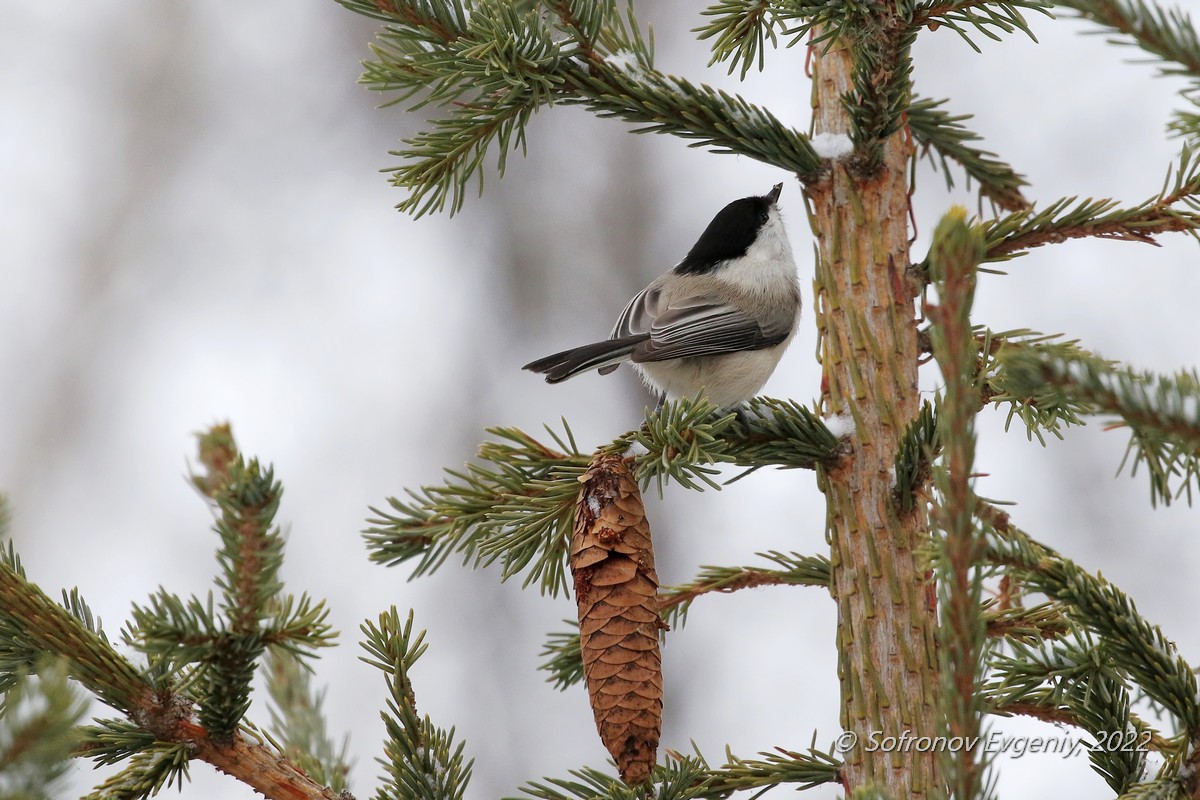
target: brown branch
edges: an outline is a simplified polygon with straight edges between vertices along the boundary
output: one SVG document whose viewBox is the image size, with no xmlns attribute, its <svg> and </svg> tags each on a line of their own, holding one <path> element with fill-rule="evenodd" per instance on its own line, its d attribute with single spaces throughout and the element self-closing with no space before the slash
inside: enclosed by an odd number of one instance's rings
<svg viewBox="0 0 1200 800">
<path fill-rule="evenodd" d="M 1000 508 L 983 500 L 979 500 L 976 505 L 974 514 L 982 521 L 1002 534 L 1009 535 L 1013 532 L 1010 515 Z M 1047 552 L 1053 553 L 1047 547 Z"/>
<path fill-rule="evenodd" d="M 1048 244 L 1057 244 L 1071 239 L 1086 238 L 1098 238 L 1146 243 L 1159 246 L 1153 237 L 1162 233 L 1191 231 L 1200 227 L 1200 215 L 1173 212 L 1165 213 L 1165 207 L 1157 207 L 1143 214 L 1120 221 L 1097 225 L 1085 224 L 1055 228 L 1034 230 L 1008 237 L 988 248 L 986 260 L 994 260 L 1021 250 L 1028 250 Z"/>
<path fill-rule="evenodd" d="M 240 730 L 229 740 L 218 741 L 206 729 L 192 721 L 190 703 L 179 696 L 165 693 L 157 694 L 147 691 L 130 717 L 161 741 L 184 744 L 192 757 L 208 763 L 220 771 L 240 781 L 271 800 L 354 800 L 348 792 L 337 792 L 316 782 L 279 752 L 262 744 L 252 742 Z"/>
<path fill-rule="evenodd" d="M 1015 702 L 1010 704 L 1003 704 L 989 708 L 990 713 L 1001 715 L 1019 715 L 1054 724 L 1070 725 L 1074 727 L 1082 727 L 1076 716 L 1067 709 L 1062 707 L 1053 707 L 1027 702 Z"/>
<path fill-rule="evenodd" d="M 230 423 L 214 424 L 209 430 L 197 435 L 198 443 L 199 460 L 206 470 L 206 474 L 191 473 L 190 479 L 193 485 L 209 500 L 214 500 L 216 491 L 228 478 L 230 468 L 238 453 L 237 446 L 232 433 Z"/>
<path fill-rule="evenodd" d="M 990 707 L 989 712 L 996 715 L 1019 715 L 1058 725 L 1067 725 L 1085 730 L 1086 726 L 1068 709 L 1061 707 L 1054 707 L 1028 702 L 1016 702 Z M 1130 721 L 1137 730 L 1152 734 L 1145 743 L 1146 747 L 1162 753 L 1169 753 L 1176 749 L 1169 741 L 1151 729 L 1149 725 L 1134 715 L 1130 715 Z"/>
<path fill-rule="evenodd" d="M 1165 418 L 1150 408 L 1136 409 L 1122 404 L 1119 395 L 1111 389 L 1097 391 L 1081 386 L 1067 374 L 1044 363 L 1040 371 L 1040 376 L 1047 385 L 1060 389 L 1076 391 L 1067 393 L 1081 396 L 1102 411 L 1118 416 L 1122 419 L 1109 425 L 1104 430 L 1109 430 L 1127 425 L 1135 429 L 1149 429 L 1190 442 L 1200 452 L 1200 445 L 1195 424 L 1179 418 Z"/>
<path fill-rule="evenodd" d="M 997 619 L 993 618 L 986 621 L 986 635 L 991 638 L 1009 637 L 1018 638 L 1030 638 L 1026 632 L 1032 632 L 1042 639 L 1058 639 L 1068 634 L 1071 630 L 1066 623 L 1050 621 L 1042 623 L 1023 618 L 1015 618 Z"/>
<path fill-rule="evenodd" d="M 731 578 L 697 582 L 675 587 L 660 595 L 659 602 L 662 611 L 691 602 L 702 595 L 713 592 L 730 593 L 744 589 L 783 585 L 796 585 L 796 581 L 788 579 L 786 575 L 777 571 L 763 570 L 747 570 Z"/>
<path fill-rule="evenodd" d="M 973 521 L 974 494 L 971 482 L 975 453 L 974 418 L 980 407 L 978 348 L 970 320 L 976 284 L 977 267 L 983 255 L 984 241 L 979 232 L 968 225 L 964 208 L 948 213 L 936 228 L 929 257 L 930 269 L 939 297 L 939 305 L 925 304 L 925 314 L 932 324 L 930 334 L 934 355 L 946 383 L 937 418 L 946 469 L 935 475 L 940 497 L 933 510 L 935 524 L 944 532 L 943 555 L 937 562 L 937 573 L 943 599 L 940 605 L 942 629 L 940 664 L 946 676 L 941 701 L 948 734 L 970 740 L 980 735 L 982 710 L 978 700 L 986 633 L 981 620 L 981 579 L 978 570 L 985 544 Z M 952 796 L 974 798 L 983 792 L 985 762 L 972 750 L 963 750 L 945 769 Z"/>
<path fill-rule="evenodd" d="M 389 16 L 400 22 L 415 28 L 428 30 L 446 43 L 451 43 L 459 38 L 459 34 L 440 23 L 435 17 L 421 14 L 409 3 L 398 3 L 394 0 L 374 0 L 375 7 L 381 13 Z"/>
<path fill-rule="evenodd" d="M 1200 192 L 1200 176 L 1193 176 L 1190 180 L 1182 181 L 1174 191 L 1159 197 L 1141 213 L 1098 224 L 1087 222 L 1075 225 L 1050 226 L 1012 235 L 989 247 L 985 260 L 994 260 L 1020 250 L 1027 250 L 1047 244 L 1064 242 L 1069 239 L 1090 237 L 1158 244 L 1152 237 L 1161 233 L 1193 231 L 1200 227 L 1200 214 L 1177 211 L 1170 207 Z"/>
<path fill-rule="evenodd" d="M 596 51 L 594 42 L 585 33 L 580 22 L 573 12 L 570 3 L 563 0 L 559 0 L 551 4 L 553 9 L 558 16 L 563 25 L 571 30 L 580 46 L 582 56 L 590 64 L 596 64 L 604 59 Z"/>
<path fill-rule="evenodd" d="M 124 713 L 132 723 L 154 735 L 159 741 L 185 744 L 191 757 L 207 762 L 273 800 L 299 800 L 303 798 L 327 800 L 352 800 L 351 795 L 337 793 L 316 783 L 277 751 L 249 741 L 239 730 L 222 742 L 193 721 L 193 703 L 188 699 L 173 693 L 154 691 L 136 668 L 113 649 L 107 641 L 86 628 L 64 609 L 51 602 L 41 591 L 10 569 L 0 569 L 0 606 L 9 612 L 16 611 L 28 623 L 21 627 L 19 643 L 42 652 L 60 655 L 65 659 L 70 675 L 108 704 Z M 89 750 L 85 747 L 78 752 L 85 756 Z"/>
<path fill-rule="evenodd" d="M 933 24 L 939 24 L 935 18 L 949 14 L 992 5 L 992 0 L 951 0 L 951 1 L 925 7 L 914 13 L 912 24 L 918 26 Z"/>
<path fill-rule="evenodd" d="M 263 554 L 269 546 L 269 529 L 263 524 L 262 513 L 267 501 L 238 509 L 240 519 L 229 521 L 237 526 L 237 558 L 231 566 L 236 572 L 236 580 L 231 589 L 235 603 L 229 610 L 232 633 L 243 637 L 257 635 L 262 602 L 258 594 L 263 573 Z"/>
</svg>

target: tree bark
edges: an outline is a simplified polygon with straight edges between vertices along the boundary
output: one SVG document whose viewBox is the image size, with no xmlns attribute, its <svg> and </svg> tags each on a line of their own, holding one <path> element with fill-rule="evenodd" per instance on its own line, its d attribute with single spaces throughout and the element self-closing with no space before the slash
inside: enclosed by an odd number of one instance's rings
<svg viewBox="0 0 1200 800">
<path fill-rule="evenodd" d="M 943 796 L 935 753 L 884 747 L 869 752 L 870 737 L 937 735 L 936 613 L 927 560 L 919 551 L 928 538 L 927 514 L 919 502 L 913 512 L 901 513 L 893 500 L 894 465 L 900 439 L 918 412 L 918 338 L 914 299 L 920 288 L 909 274 L 908 172 L 912 143 L 902 130 L 884 143 L 882 167 L 866 175 L 853 157 L 832 162 L 827 175 L 807 186 L 812 226 L 818 242 L 817 318 L 823 374 L 822 401 L 826 415 L 848 415 L 855 421 L 847 455 L 820 475 L 828 506 L 833 572 L 832 590 L 838 606 L 838 642 L 843 728 L 857 735 L 857 744 L 843 753 L 846 795 L 874 785 L 896 799 Z M 851 123 L 842 99 L 852 90 L 852 56 L 843 44 L 835 42 L 827 51 L 822 43 L 814 54 L 814 133 L 849 134 Z"/>
</svg>

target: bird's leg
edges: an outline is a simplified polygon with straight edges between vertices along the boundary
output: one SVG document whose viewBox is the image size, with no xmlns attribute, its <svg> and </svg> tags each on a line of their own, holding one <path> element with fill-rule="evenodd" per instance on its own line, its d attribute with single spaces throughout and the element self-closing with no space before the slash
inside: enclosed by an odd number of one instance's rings
<svg viewBox="0 0 1200 800">
<path fill-rule="evenodd" d="M 658 401 L 655 407 L 654 412 L 656 415 L 660 413 L 665 405 L 667 396 L 664 390 L 659 396 Z"/>
</svg>

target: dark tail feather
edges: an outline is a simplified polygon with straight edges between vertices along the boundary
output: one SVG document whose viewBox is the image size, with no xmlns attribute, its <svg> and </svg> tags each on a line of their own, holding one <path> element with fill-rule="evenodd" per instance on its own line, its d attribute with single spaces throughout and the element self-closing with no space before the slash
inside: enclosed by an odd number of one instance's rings
<svg viewBox="0 0 1200 800">
<path fill-rule="evenodd" d="M 647 334 L 637 336 L 606 340 L 562 351 L 526 364 L 523 369 L 546 375 L 546 381 L 550 383 L 558 383 L 582 372 L 599 368 L 602 374 L 607 374 L 621 362 L 626 360 L 635 347 L 649 338 Z"/>
</svg>

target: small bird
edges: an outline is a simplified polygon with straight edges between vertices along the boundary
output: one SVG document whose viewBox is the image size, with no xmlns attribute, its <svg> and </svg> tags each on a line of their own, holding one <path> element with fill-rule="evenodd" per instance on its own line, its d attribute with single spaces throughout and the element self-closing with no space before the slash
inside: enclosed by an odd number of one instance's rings
<svg viewBox="0 0 1200 800">
<path fill-rule="evenodd" d="M 713 219 L 682 262 L 652 282 L 627 304 L 607 340 L 572 348 L 528 363 L 523 369 L 546 375 L 548 383 L 557 383 L 593 368 L 606 375 L 625 362 L 631 362 L 650 390 L 659 396 L 658 408 L 669 398 L 692 397 L 702 391 L 712 403 L 724 409 L 738 406 L 757 394 L 774 370 L 797 328 L 801 302 L 796 266 L 777 204 L 783 184 L 777 184 L 765 195 L 742 198 L 728 204 Z"/>
</svg>

